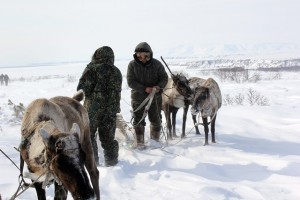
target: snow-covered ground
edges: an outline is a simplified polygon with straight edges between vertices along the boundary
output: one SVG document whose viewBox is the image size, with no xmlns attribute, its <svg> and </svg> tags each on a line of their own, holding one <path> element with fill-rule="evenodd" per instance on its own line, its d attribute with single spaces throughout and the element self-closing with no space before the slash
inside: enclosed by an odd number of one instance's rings
<svg viewBox="0 0 300 200">
<path fill-rule="evenodd" d="M 299 73 L 282 73 L 281 79 L 275 80 L 263 80 L 259 82 L 238 84 L 230 82 L 219 82 L 223 95 L 228 94 L 233 96 L 239 93 L 247 95 L 247 91 L 251 88 L 267 98 L 269 102 L 269 106 L 250 105 L 245 101 L 244 105 L 223 105 L 219 111 L 216 126 L 216 135 L 217 143 L 204 146 L 204 135 L 196 136 L 190 115 L 187 122 L 187 137 L 182 140 L 178 138 L 172 141 L 167 145 L 163 137 L 161 141 L 165 148 L 149 148 L 143 151 L 128 148 L 119 133 L 117 133 L 120 144 L 119 158 L 120 162 L 117 166 L 108 168 L 100 166 L 100 179 L 101 199 L 108 200 L 178 200 L 210 200 L 244 199 L 249 200 L 295 200 L 300 199 L 300 106 Z M 20 140 L 20 125 L 21 117 L 15 117 L 12 106 L 7 104 L 9 99 L 16 104 L 22 103 L 26 106 L 34 99 L 42 97 L 48 98 L 59 95 L 72 96 L 76 91 L 78 80 L 86 64 L 75 63 L 77 64 L 62 64 L 55 66 L 49 66 L 14 68 L 0 68 L 0 73 L 8 74 L 12 80 L 8 86 L 0 86 L 0 148 L 19 166 L 19 154 L 13 147 L 18 147 Z M 9 199 L 14 193 L 18 186 L 19 170 L 0 152 L 0 193 L 3 199 Z M 119 61 L 115 64 L 120 68 L 123 74 L 123 85 L 121 105 L 122 113 L 127 122 L 131 120 L 130 91 L 126 82 L 126 72 L 128 61 Z M 170 66 L 171 70 L 183 71 L 191 76 L 201 76 L 200 72 L 195 69 L 188 69 L 183 66 Z M 18 199 L 36 199 L 35 189 L 28 189 Z M 182 111 L 179 111 L 177 121 L 177 132 L 181 133 Z M 155 143 L 149 139 L 149 123 L 147 123 L 146 132 L 147 144 L 152 147 Z M 54 186 L 50 186 L 47 190 L 47 199 L 53 199 Z M 102 155 L 99 162 L 103 163 Z M 202 134 L 203 128 L 199 127 Z M 68 199 L 72 199 L 70 195 Z"/>
</svg>

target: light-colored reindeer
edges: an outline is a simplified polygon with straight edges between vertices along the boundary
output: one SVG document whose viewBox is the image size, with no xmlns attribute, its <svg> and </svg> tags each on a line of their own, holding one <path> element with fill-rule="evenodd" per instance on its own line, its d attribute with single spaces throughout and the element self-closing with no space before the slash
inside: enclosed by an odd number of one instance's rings
<svg viewBox="0 0 300 200">
<path fill-rule="evenodd" d="M 197 86 L 194 90 L 195 90 L 194 97 L 191 110 L 192 114 L 195 115 L 199 114 L 199 117 L 202 117 L 205 135 L 205 145 L 209 144 L 208 143 L 208 134 L 209 130 L 208 125 L 211 124 L 212 143 L 215 143 L 215 122 L 217 117 L 217 113 L 220 108 L 221 108 L 222 102 L 222 98 L 221 91 L 217 83 L 214 79 L 210 78 L 209 77 L 206 81 L 201 84 Z M 208 121 L 208 117 L 210 117 L 210 122 L 209 122 Z"/>
</svg>

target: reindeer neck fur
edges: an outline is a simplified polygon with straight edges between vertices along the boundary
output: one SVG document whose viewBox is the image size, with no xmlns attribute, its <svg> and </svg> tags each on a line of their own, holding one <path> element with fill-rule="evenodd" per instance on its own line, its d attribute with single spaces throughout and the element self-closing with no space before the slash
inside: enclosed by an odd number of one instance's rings
<svg viewBox="0 0 300 200">
<path fill-rule="evenodd" d="M 185 105 L 184 103 L 185 97 L 178 92 L 174 85 L 174 83 L 172 79 L 170 78 L 168 81 L 167 85 L 166 85 L 164 90 L 164 94 L 163 98 L 165 98 L 164 102 L 168 104 L 169 105 L 179 108 L 184 107 Z"/>
<path fill-rule="evenodd" d="M 210 78 L 207 78 L 209 79 L 203 81 L 201 80 L 198 82 L 201 84 L 196 84 L 194 102 L 192 107 L 192 111 L 194 114 L 198 111 L 200 111 L 202 117 L 211 117 L 215 115 L 220 107 L 221 107 L 222 101 L 222 97 L 221 92 L 217 83 L 214 79 Z"/>
<path fill-rule="evenodd" d="M 20 147 L 22 159 L 26 162 L 29 172 L 29 178 L 34 180 L 41 175 L 44 175 L 36 181 L 44 183 L 36 183 L 35 188 L 38 196 L 46 198 L 45 191 L 40 190 L 40 185 L 45 186 L 45 182 L 55 179 L 58 183 L 62 183 L 64 188 L 70 191 L 74 199 L 93 199 L 96 193 L 97 199 L 100 199 L 99 182 L 99 172 L 94 161 L 92 153 L 92 147 L 89 140 L 83 140 L 91 137 L 88 128 L 88 114 L 82 105 L 77 101 L 81 99 L 76 97 L 72 98 L 59 96 L 48 99 L 43 98 L 34 100 L 27 108 L 23 118 L 21 127 L 22 141 Z M 56 192 L 55 197 L 64 198 L 65 194 L 61 194 L 55 187 Z M 88 176 L 84 167 L 88 170 L 94 190 L 91 187 Z"/>
<path fill-rule="evenodd" d="M 172 76 L 173 84 L 173 85 L 176 89 L 178 92 L 179 93 L 186 98 L 189 99 L 193 92 L 192 91 L 189 85 L 189 81 L 186 77 L 186 76 L 180 73 L 181 74 L 178 74 L 174 76 Z"/>
<path fill-rule="evenodd" d="M 48 173 L 49 169 L 49 160 L 47 159 L 46 148 L 41 136 L 40 137 L 39 130 L 44 127 L 46 127 L 49 131 L 51 128 L 52 132 L 55 128 L 54 124 L 50 121 L 42 121 L 40 122 L 35 124 L 34 130 L 31 134 L 27 135 L 25 136 L 27 137 L 22 136 L 22 141 L 20 147 L 21 151 L 21 155 L 23 159 L 28 165 L 29 169 L 29 173 L 24 173 L 24 176 L 33 180 L 37 180 L 38 178 L 38 182 L 44 182 Z M 50 175 L 50 176 L 49 180 L 53 180 L 54 176 Z"/>
</svg>

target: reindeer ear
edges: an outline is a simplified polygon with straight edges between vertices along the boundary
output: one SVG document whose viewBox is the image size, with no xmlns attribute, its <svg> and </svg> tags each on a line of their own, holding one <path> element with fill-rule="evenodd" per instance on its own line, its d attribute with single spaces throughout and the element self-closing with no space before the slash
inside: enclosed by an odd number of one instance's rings
<svg viewBox="0 0 300 200">
<path fill-rule="evenodd" d="M 203 84 L 202 86 L 209 89 L 212 88 L 214 81 L 212 78 L 208 78 Z"/>
<path fill-rule="evenodd" d="M 50 136 L 50 135 L 46 130 L 42 128 L 41 130 L 40 128 L 40 132 L 39 132 L 45 144 L 47 144 L 49 140 Z"/>
<path fill-rule="evenodd" d="M 72 127 L 70 131 L 72 134 L 78 134 L 79 139 L 80 137 L 80 135 L 81 133 L 79 125 L 77 123 L 73 123 Z"/>
</svg>

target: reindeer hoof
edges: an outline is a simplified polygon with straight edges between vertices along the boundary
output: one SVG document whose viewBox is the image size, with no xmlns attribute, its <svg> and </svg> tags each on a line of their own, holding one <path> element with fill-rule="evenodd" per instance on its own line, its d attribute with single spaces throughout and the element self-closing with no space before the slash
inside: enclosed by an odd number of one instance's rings
<svg viewBox="0 0 300 200">
<path fill-rule="evenodd" d="M 196 132 L 196 135 L 201 135 L 201 133 L 200 132 Z"/>
<path fill-rule="evenodd" d="M 210 144 L 208 143 L 207 141 L 204 145 L 205 146 Z"/>
</svg>

